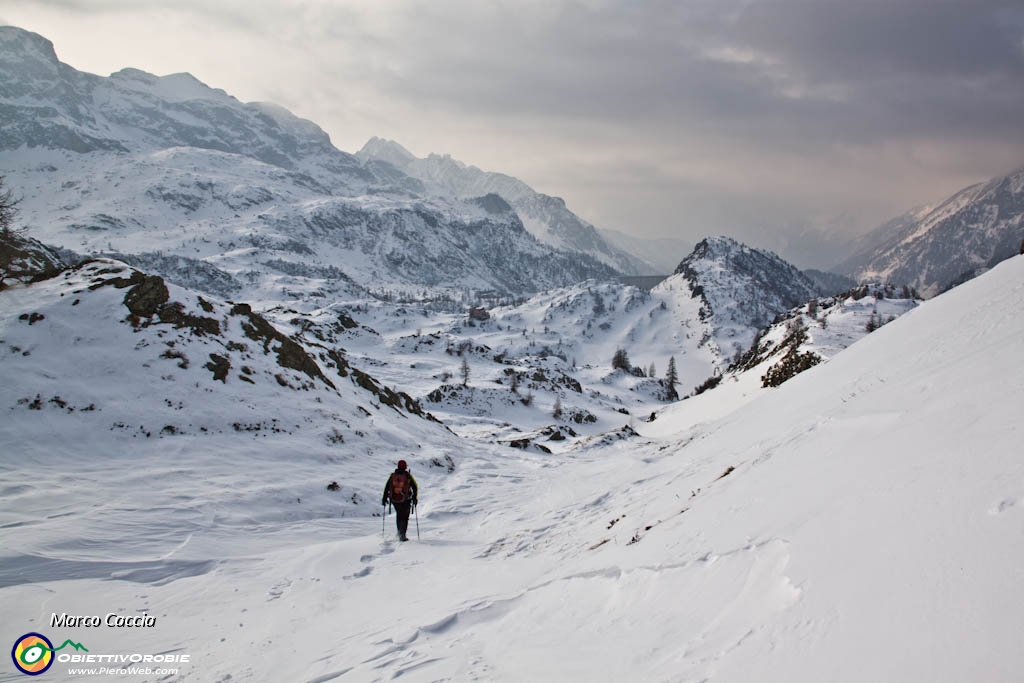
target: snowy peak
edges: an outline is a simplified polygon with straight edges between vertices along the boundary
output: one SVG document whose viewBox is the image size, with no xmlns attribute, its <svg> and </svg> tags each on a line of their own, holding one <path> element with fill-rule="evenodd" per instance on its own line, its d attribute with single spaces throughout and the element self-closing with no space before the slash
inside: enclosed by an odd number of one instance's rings
<svg viewBox="0 0 1024 683">
<path fill-rule="evenodd" d="M 717 274 L 732 275 L 748 280 L 761 286 L 767 291 L 777 292 L 781 298 L 786 298 L 796 303 L 813 294 L 814 285 L 799 269 L 772 252 L 750 247 L 725 236 L 706 238 L 696 245 L 693 251 L 676 269 L 675 274 L 699 274 L 694 284 L 706 284 Z"/>
<path fill-rule="evenodd" d="M 11 26 L 0 26 L 0 65 L 6 66 L 14 63 L 48 65 L 55 67 L 60 64 L 52 42 L 41 35 Z"/>
<path fill-rule="evenodd" d="M 964 189 L 935 206 L 916 210 L 887 222 L 860 240 L 858 252 L 835 269 L 861 281 L 880 280 L 900 285 L 910 285 L 926 296 L 932 296 L 972 277 L 1017 253 L 1024 237 L 1024 167 L 1014 172 Z"/>
<path fill-rule="evenodd" d="M 397 168 L 403 170 L 416 159 L 414 155 L 397 142 L 380 138 L 375 136 L 370 139 L 354 156 L 364 163 L 369 160 L 375 160 L 384 161 L 391 164 Z"/>
<path fill-rule="evenodd" d="M 181 73 L 159 76 L 134 68 L 126 68 L 110 75 L 109 79 L 128 91 L 133 91 L 145 96 L 155 96 L 168 102 L 179 103 L 200 100 L 211 102 L 221 102 L 231 105 L 239 105 L 238 101 L 226 94 L 223 90 L 211 88 L 190 73 Z"/>
<path fill-rule="evenodd" d="M 134 68 L 123 69 L 106 78 L 78 71 L 58 61 L 51 43 L 42 37 L 13 27 L 0 28 L 0 77 L 5 85 L 0 101 L 5 113 L 0 126 L 0 149 L 43 148 L 85 153 L 97 151 L 150 152 L 171 147 L 190 147 L 246 156 L 281 168 L 304 171 L 336 191 L 361 192 L 373 179 L 352 156 L 333 148 L 327 135 L 317 126 L 277 107 L 259 104 L 248 105 L 184 72 L 160 77 Z"/>
<path fill-rule="evenodd" d="M 816 288 L 812 281 L 797 268 L 772 252 L 749 247 L 727 237 L 711 237 L 701 241 L 687 258 L 683 260 L 667 283 L 677 279 L 685 279 L 704 303 L 702 317 L 711 320 L 715 339 L 724 358 L 747 350 L 758 331 L 771 322 L 777 315 L 816 296 Z"/>
</svg>

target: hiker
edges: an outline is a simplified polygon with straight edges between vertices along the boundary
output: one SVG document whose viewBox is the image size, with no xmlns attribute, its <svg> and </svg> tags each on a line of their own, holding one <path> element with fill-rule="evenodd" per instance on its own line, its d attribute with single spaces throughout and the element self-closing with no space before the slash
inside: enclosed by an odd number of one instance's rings
<svg viewBox="0 0 1024 683">
<path fill-rule="evenodd" d="M 390 501 L 394 506 L 396 513 L 396 521 L 398 534 L 400 541 L 408 541 L 406 533 L 411 509 L 418 504 L 418 484 L 407 469 L 407 464 L 405 460 L 399 460 L 396 469 L 389 477 L 385 486 L 382 498 L 382 505 L 386 505 Z"/>
</svg>

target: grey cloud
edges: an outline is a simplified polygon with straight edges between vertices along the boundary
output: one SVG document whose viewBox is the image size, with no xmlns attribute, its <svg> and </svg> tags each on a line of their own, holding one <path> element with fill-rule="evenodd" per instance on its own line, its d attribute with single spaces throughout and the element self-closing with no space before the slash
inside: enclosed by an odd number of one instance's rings
<svg viewBox="0 0 1024 683">
<path fill-rule="evenodd" d="M 560 3 L 554 11 L 503 3 L 419 5 L 387 34 L 363 45 L 380 67 L 373 76 L 387 93 L 467 115 L 601 120 L 611 123 L 686 127 L 726 136 L 773 136 L 792 145 L 844 140 L 858 145 L 901 135 L 929 136 L 974 129 L 1003 135 L 1021 131 L 1019 111 L 1024 101 L 1024 72 L 1020 12 L 1009 3 L 908 1 L 864 2 L 782 0 L 750 3 L 607 3 L 596 8 L 576 3 Z M 717 60 L 708 55 L 724 49 L 752 52 L 752 62 Z"/>
<path fill-rule="evenodd" d="M 1024 10 L 1019 3 L 1002 0 L 861 0 L 856 2 L 791 0 L 751 3 L 732 25 L 736 36 L 750 44 L 783 56 L 817 79 L 842 79 L 853 81 L 883 77 L 894 72 L 922 77 L 937 76 L 989 76 L 996 74 L 1020 76 L 1024 53 L 1020 48 L 1024 35 Z"/>
</svg>

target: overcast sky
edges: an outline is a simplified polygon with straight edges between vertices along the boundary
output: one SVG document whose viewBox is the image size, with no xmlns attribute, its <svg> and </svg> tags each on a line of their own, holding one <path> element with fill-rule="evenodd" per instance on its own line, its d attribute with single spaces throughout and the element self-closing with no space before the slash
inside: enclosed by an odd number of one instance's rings
<svg viewBox="0 0 1024 683">
<path fill-rule="evenodd" d="M 322 126 L 340 149 L 355 153 L 371 135 L 397 140 L 415 154 L 447 153 L 469 164 L 519 177 L 539 191 L 565 198 L 570 208 L 595 225 L 645 237 L 677 236 L 692 241 L 714 233 L 781 250 L 805 229 L 845 234 L 865 229 L 915 206 L 940 200 L 962 187 L 1024 166 L 1024 7 L 1019 0 L 521 0 L 175 0 L 0 0 L 0 22 L 38 32 L 53 41 L 59 58 L 77 69 L 103 75 L 130 66 L 161 75 L 186 71 L 244 101 L 273 101 Z"/>
</svg>

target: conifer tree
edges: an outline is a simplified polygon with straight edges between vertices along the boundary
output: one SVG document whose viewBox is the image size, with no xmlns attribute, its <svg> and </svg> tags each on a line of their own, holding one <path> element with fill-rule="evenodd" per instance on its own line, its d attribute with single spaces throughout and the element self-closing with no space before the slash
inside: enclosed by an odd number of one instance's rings
<svg viewBox="0 0 1024 683">
<path fill-rule="evenodd" d="M 678 378 L 674 356 L 671 356 L 669 360 L 666 376 L 666 381 L 668 384 L 670 389 L 674 390 L 675 385 L 678 383 Z"/>
</svg>

